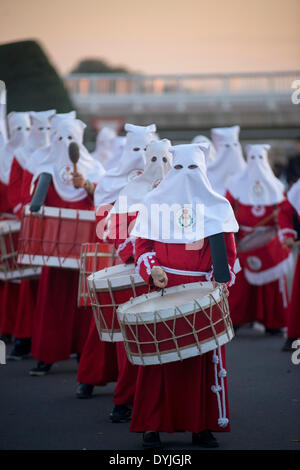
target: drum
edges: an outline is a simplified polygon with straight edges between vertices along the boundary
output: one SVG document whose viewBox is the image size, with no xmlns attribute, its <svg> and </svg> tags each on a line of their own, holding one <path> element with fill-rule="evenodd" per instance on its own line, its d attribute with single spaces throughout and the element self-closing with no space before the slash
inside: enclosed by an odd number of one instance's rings
<svg viewBox="0 0 300 470">
<path fill-rule="evenodd" d="M 249 283 L 256 285 L 261 285 L 279 279 L 288 272 L 292 265 L 292 255 L 288 248 L 283 247 L 278 235 L 277 227 L 273 226 L 267 227 L 259 227 L 249 234 L 244 237 L 238 244 L 238 254 L 240 262 L 244 270 L 245 276 Z"/>
<path fill-rule="evenodd" d="M 149 291 L 149 288 L 144 282 L 142 278 L 136 273 L 134 264 L 121 264 L 104 269 L 89 276 L 87 280 L 91 305 L 101 341 L 112 341 L 114 342 L 123 340 L 117 316 L 117 309 L 119 305 L 127 301 L 131 298 L 136 297 L 144 293 Z"/>
<path fill-rule="evenodd" d="M 78 307 L 87 307 L 91 305 L 91 303 L 88 291 L 87 281 L 87 277 L 93 273 L 121 262 L 115 254 L 115 247 L 111 244 L 101 242 L 97 243 L 85 243 L 81 245 L 80 266 L 78 294 Z"/>
<path fill-rule="evenodd" d="M 23 215 L 19 239 L 18 257 L 18 261 L 23 264 L 64 268 L 79 269 L 80 263 L 81 244 L 88 242 L 96 242 L 97 241 L 94 211 L 68 209 L 43 206 L 38 213 L 31 213 L 28 206 L 26 206 Z"/>
<path fill-rule="evenodd" d="M 234 333 L 227 300 L 228 292 L 226 287 L 221 285 L 214 289 L 212 282 L 196 282 L 167 288 L 163 292 L 155 292 L 143 295 L 129 301 L 119 307 L 118 316 L 125 347 L 129 361 L 133 364 L 146 366 L 179 361 L 195 356 L 203 354 L 229 342 L 233 338 Z"/>
<path fill-rule="evenodd" d="M 21 221 L 11 218 L 9 219 L 0 221 L 0 280 L 7 281 L 35 278 L 40 275 L 41 268 L 18 265 L 17 258 L 18 241 L 20 230 Z"/>
</svg>

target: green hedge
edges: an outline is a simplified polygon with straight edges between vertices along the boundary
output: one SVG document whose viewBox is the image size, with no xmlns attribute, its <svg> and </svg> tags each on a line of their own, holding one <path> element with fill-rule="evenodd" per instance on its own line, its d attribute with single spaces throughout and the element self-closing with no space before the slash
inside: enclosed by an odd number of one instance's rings
<svg viewBox="0 0 300 470">
<path fill-rule="evenodd" d="M 5 82 L 7 90 L 7 112 L 14 111 L 39 111 L 49 109 L 55 109 L 59 112 L 68 112 L 74 108 L 68 92 L 65 88 L 63 82 L 52 65 L 49 62 L 47 57 L 37 42 L 33 41 L 23 41 L 19 42 L 9 43 L 0 45 L 0 79 Z"/>
</svg>

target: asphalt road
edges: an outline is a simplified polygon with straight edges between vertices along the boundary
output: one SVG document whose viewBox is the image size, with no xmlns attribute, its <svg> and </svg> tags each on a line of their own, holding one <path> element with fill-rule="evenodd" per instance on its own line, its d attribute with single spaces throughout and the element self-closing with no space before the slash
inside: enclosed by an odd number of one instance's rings
<svg viewBox="0 0 300 470">
<path fill-rule="evenodd" d="M 81 400 L 75 398 L 77 364 L 75 359 L 55 364 L 50 374 L 44 377 L 30 377 L 27 372 L 36 363 L 32 358 L 18 362 L 9 362 L 5 365 L 0 365 L 0 449 L 12 450 L 16 449 L 53 450 L 65 449 L 70 450 L 92 449 L 99 450 L 141 450 L 141 435 L 129 433 L 129 424 L 112 424 L 109 420 L 114 384 L 96 388 L 93 399 Z M 243 327 L 227 348 L 227 366 L 229 386 L 231 433 L 220 433 L 217 437 L 223 450 L 300 450 L 300 365 L 294 365 L 291 360 L 291 354 L 281 352 L 283 338 L 265 336 L 260 330 Z M 177 433 L 172 435 L 161 434 L 166 449 L 194 449 L 190 442 L 192 436 L 188 433 Z"/>
</svg>

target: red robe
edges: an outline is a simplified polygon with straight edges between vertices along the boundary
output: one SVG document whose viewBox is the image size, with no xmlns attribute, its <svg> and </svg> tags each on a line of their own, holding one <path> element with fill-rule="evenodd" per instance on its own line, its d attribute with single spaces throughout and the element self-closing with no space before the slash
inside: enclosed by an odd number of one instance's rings
<svg viewBox="0 0 300 470">
<path fill-rule="evenodd" d="M 21 283 L 19 293 L 19 300 L 13 332 L 14 337 L 19 338 L 29 338 L 32 334 L 32 328 L 33 316 L 36 302 L 38 285 L 39 280 L 21 280 Z M 30 188 L 31 180 L 33 175 L 22 167 L 16 158 L 14 158 L 12 163 L 8 191 L 8 198 L 14 213 L 20 218 L 22 217 L 22 207 L 29 202 L 31 198 L 30 193 Z"/>
<path fill-rule="evenodd" d="M 144 366 L 138 366 L 138 376 L 130 430 L 134 432 L 154 431 L 171 433 L 178 431 L 186 431 L 197 433 L 204 430 L 219 431 L 230 431 L 229 423 L 223 427 L 219 426 L 218 421 L 220 417 L 217 396 L 211 388 L 215 383 L 215 366 L 213 362 L 214 352 L 210 352 L 191 358 L 162 365 Z M 186 250 L 184 244 L 170 244 L 142 239 L 137 239 L 135 243 L 135 256 L 140 274 L 147 283 L 151 283 L 150 268 L 157 266 L 164 266 L 176 269 L 207 272 L 211 271 L 212 263 L 208 239 L 204 239 L 204 244 L 201 250 Z M 198 277 L 168 273 L 168 287 L 186 283 L 197 282 L 206 280 L 204 276 Z M 233 267 L 235 259 L 235 243 L 233 234 L 225 234 L 227 253 L 229 265 Z M 223 389 L 225 401 L 226 416 L 228 419 L 228 406 L 227 381 L 225 376 Z M 225 349 L 223 345 L 219 352 L 225 369 Z"/>
<path fill-rule="evenodd" d="M 285 277 L 280 281 L 278 280 L 261 285 L 251 285 L 245 278 L 243 271 L 240 271 L 236 277 L 236 281 L 230 292 L 229 301 L 231 316 L 234 325 L 238 326 L 256 321 L 261 322 L 266 328 L 273 329 L 280 329 L 287 325 L 287 319 L 288 297 L 287 286 Z M 259 222 L 265 218 L 274 211 L 274 206 L 264 206 L 265 211 L 262 215 L 256 216 L 251 206 L 245 205 L 237 202 L 228 191 L 226 196 L 230 202 L 235 212 L 236 219 L 241 227 L 238 236 L 239 242 L 248 232 L 242 227 L 253 227 Z M 278 217 L 278 224 L 282 237 L 295 237 L 292 220 L 292 208 L 287 199 L 278 205 L 279 212 Z M 271 219 L 267 223 L 268 226 L 275 225 L 275 220 Z"/>
<path fill-rule="evenodd" d="M 0 281 L 0 334 L 7 335 L 13 334 L 17 311 L 18 303 L 19 296 L 20 284 L 15 282 Z M 8 198 L 8 186 L 0 181 L 0 220 L 7 218 L 6 214 L 11 214 L 12 210 Z"/>
<path fill-rule="evenodd" d="M 291 301 L 289 305 L 288 316 L 288 325 L 287 323 L 288 329 L 287 334 L 289 338 L 300 338 L 300 253 L 298 253 L 297 261 L 294 274 L 293 285 L 292 290 Z"/>
<path fill-rule="evenodd" d="M 95 321 L 92 319 L 89 335 L 83 350 L 78 370 L 77 382 L 95 385 L 104 385 L 111 381 L 118 381 L 114 391 L 114 405 L 121 405 L 130 404 L 133 402 L 136 380 L 137 368 L 128 361 L 124 346 L 122 342 L 111 343 L 100 340 Z M 117 217 L 112 220 L 110 228 L 110 236 L 107 237 L 107 241 L 113 243 L 117 249 L 119 255 L 123 262 L 128 262 L 133 261 L 133 246 L 131 242 L 126 243 L 126 238 L 120 238 L 115 239 L 112 234 L 116 228 L 116 236 L 120 235 L 120 219 Z M 104 220 L 105 215 L 96 218 L 98 223 Z M 135 215 L 128 218 L 128 225 L 135 219 Z M 128 235 L 127 230 L 127 221 L 126 219 L 125 237 Z"/>
<path fill-rule="evenodd" d="M 90 312 L 77 308 L 78 276 L 78 270 L 43 267 L 39 283 L 36 306 L 33 322 L 32 347 L 32 354 L 35 359 L 42 361 L 48 364 L 68 359 L 71 353 L 81 353 L 88 333 L 91 317 Z M 86 210 L 93 210 L 93 204 L 91 199 L 88 195 L 84 200 L 74 202 L 63 201 L 56 192 L 53 185 L 51 183 L 45 202 L 45 206 L 50 206 Z"/>
</svg>

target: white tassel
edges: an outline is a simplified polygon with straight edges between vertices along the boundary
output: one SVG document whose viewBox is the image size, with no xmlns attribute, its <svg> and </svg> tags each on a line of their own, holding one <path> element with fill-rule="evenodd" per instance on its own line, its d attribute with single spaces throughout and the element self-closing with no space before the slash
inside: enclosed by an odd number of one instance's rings
<svg viewBox="0 0 300 470">
<path fill-rule="evenodd" d="M 218 425 L 223 428 L 227 426 L 230 420 L 226 416 L 226 406 L 225 393 L 224 378 L 228 375 L 222 364 L 221 350 L 218 347 L 218 355 L 214 349 L 212 361 L 214 363 L 215 381 L 215 385 L 212 385 L 211 388 L 212 392 L 216 394 L 217 398 L 219 413 Z M 220 369 L 218 373 L 218 368 L 217 364 L 221 363 L 220 364 Z M 218 376 L 222 382 L 220 386 L 219 383 Z"/>
<path fill-rule="evenodd" d="M 221 369 L 218 374 L 219 377 L 222 378 L 226 377 L 227 375 L 227 371 L 225 369 Z"/>
<path fill-rule="evenodd" d="M 227 418 L 219 418 L 218 421 L 218 425 L 223 428 L 227 426 L 229 422 L 229 419 Z"/>
</svg>

